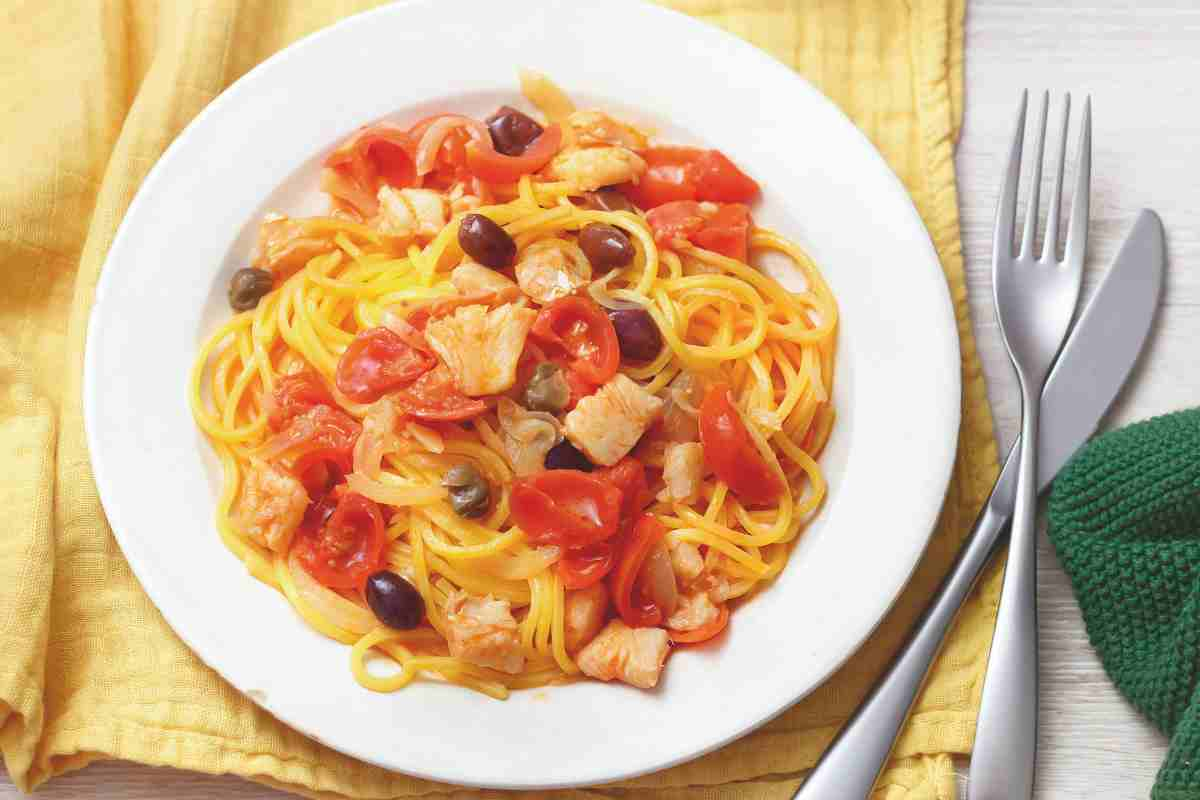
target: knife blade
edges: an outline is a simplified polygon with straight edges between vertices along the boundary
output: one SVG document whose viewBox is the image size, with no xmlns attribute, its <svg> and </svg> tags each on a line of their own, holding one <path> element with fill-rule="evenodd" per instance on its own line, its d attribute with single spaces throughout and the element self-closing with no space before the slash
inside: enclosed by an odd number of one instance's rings
<svg viewBox="0 0 1200 800">
<path fill-rule="evenodd" d="M 1099 287 L 1076 322 L 1054 366 L 1040 400 L 1043 424 L 1039 443 L 1039 489 L 1045 489 L 1066 461 L 1091 435 L 1117 395 L 1133 367 L 1151 329 L 1160 296 L 1165 266 L 1165 237 L 1161 220 L 1154 211 L 1143 209 Z M 868 796 L 884 765 L 956 614 L 1006 533 L 1013 509 L 1017 474 L 1018 447 L 1015 443 L 988 499 L 948 573 L 893 662 L 825 752 L 794 796 L 798 800 L 861 800 Z"/>
</svg>

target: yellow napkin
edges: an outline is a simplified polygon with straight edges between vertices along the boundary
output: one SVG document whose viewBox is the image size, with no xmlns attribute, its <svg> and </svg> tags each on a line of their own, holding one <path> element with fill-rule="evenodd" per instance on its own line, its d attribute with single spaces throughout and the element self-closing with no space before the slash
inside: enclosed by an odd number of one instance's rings
<svg viewBox="0 0 1200 800">
<path fill-rule="evenodd" d="M 0 748 L 13 781 L 24 790 L 99 758 L 119 758 L 209 772 L 231 772 L 305 793 L 365 798 L 483 796 L 367 767 L 291 731 L 241 696 L 195 658 L 166 625 L 131 574 L 108 528 L 95 490 L 83 435 L 80 384 L 85 328 L 94 288 L 115 229 L 145 174 L 176 134 L 226 86 L 276 50 L 372 2 L 234 1 L 27 2 L 0 10 L 0 164 L 0 509 L 7 520 L 0 541 Z M 952 151 L 962 112 L 962 0 L 670 0 L 666 3 L 745 37 L 813 80 L 857 122 L 903 178 L 937 246 L 957 308 L 963 352 L 964 417 L 957 465 L 941 524 L 911 585 L 871 641 L 826 685 L 765 728 L 703 759 L 629 783 L 621 795 L 636 798 L 786 798 L 887 661 L 947 565 L 997 473 L 995 446 L 966 306 Z M 997 593 L 995 575 L 965 611 L 876 794 L 882 798 L 950 798 L 953 786 L 949 754 L 969 752 Z M 598 791 L 552 793 L 561 798 L 608 797 Z"/>
</svg>

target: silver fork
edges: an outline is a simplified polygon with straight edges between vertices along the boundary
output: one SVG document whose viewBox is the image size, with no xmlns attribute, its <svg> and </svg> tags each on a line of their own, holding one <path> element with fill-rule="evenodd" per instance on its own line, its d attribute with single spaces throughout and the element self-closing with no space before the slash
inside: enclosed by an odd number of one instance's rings
<svg viewBox="0 0 1200 800">
<path fill-rule="evenodd" d="M 1076 179 L 1063 260 L 1057 258 L 1060 205 L 1071 97 L 1066 95 L 1058 153 L 1058 169 L 1040 258 L 1034 249 L 1049 93 L 1044 93 L 1028 207 L 1019 252 L 1013 253 L 1013 242 L 1028 92 L 1022 94 L 1018 121 L 996 217 L 993 251 L 993 285 L 995 306 L 1000 328 L 1020 384 L 1023 412 L 1018 483 L 1007 566 L 978 719 L 968 783 L 968 800 L 1010 800 L 1032 796 L 1036 747 L 1038 691 L 1036 561 L 1037 446 L 1026 446 L 1039 441 L 1039 402 L 1045 379 L 1067 332 L 1078 299 L 1087 242 L 1091 156 L 1091 98 L 1085 102 L 1077 155 Z"/>
</svg>

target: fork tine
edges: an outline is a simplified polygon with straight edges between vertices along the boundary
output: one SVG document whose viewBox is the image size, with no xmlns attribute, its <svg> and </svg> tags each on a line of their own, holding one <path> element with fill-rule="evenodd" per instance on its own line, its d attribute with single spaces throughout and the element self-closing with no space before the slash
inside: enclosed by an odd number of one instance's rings
<svg viewBox="0 0 1200 800">
<path fill-rule="evenodd" d="M 1037 224 L 1040 185 L 1042 176 L 1042 168 L 1049 99 L 1049 91 L 1043 93 L 1043 100 L 1035 150 L 1035 158 L 1031 180 L 1030 194 L 1027 203 L 1026 216 L 1020 251 L 1020 258 L 1027 258 L 1031 256 L 1033 250 Z"/>
<path fill-rule="evenodd" d="M 1065 264 L 1070 268 L 1077 269 L 1082 267 L 1086 250 L 1090 209 L 1091 143 L 1091 105 L 1089 96 L 1085 101 L 1077 157 L 1076 180 L 1073 196 L 1064 259 Z"/>
<path fill-rule="evenodd" d="M 997 265 L 1012 258 L 1013 238 L 1015 222 L 1016 204 L 1020 175 L 1020 169 L 1028 94 L 1027 89 L 1022 92 L 1016 128 L 998 206 L 993 241 L 993 264 Z"/>
<path fill-rule="evenodd" d="M 1066 146 L 1070 115 L 1070 94 L 1066 93 L 1064 103 L 1058 153 L 1055 186 L 1052 194 L 1042 252 L 1041 261 L 1045 263 L 1051 263 L 1057 261 L 1057 248 L 1061 202 L 1061 197 L 1065 165 Z"/>
</svg>

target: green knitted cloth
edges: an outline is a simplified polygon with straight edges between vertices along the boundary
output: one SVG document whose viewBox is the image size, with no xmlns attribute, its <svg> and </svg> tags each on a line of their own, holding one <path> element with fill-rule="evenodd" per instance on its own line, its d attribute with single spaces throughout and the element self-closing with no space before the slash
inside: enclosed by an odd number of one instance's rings
<svg viewBox="0 0 1200 800">
<path fill-rule="evenodd" d="M 1049 504 L 1049 536 L 1072 583 L 1090 639 L 1113 682 L 1130 701 L 1170 738 L 1170 748 L 1152 791 L 1153 800 L 1200 799 L 1200 501 L 1200 408 L 1155 418 L 1099 437 L 1073 457 L 1055 481 Z"/>
</svg>

